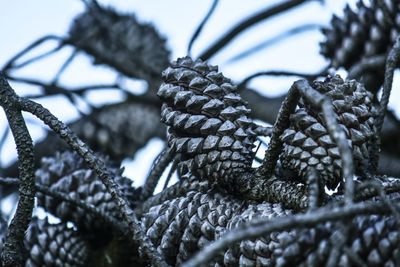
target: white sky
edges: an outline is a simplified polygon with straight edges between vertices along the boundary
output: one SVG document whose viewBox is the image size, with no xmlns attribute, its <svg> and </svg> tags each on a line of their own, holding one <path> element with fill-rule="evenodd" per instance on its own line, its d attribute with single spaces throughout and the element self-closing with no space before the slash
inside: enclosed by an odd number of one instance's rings
<svg viewBox="0 0 400 267">
<path fill-rule="evenodd" d="M 220 66 L 220 70 L 228 77 L 238 81 L 254 72 L 268 70 L 288 70 L 313 73 L 322 69 L 327 62 L 319 53 L 319 43 L 324 37 L 317 31 L 306 32 L 284 40 L 240 61 L 228 63 L 230 59 L 249 47 L 258 44 L 275 36 L 287 29 L 303 24 L 312 23 L 327 25 L 333 12 L 340 16 L 345 0 L 326 0 L 324 7 L 317 1 L 303 5 L 284 16 L 280 16 L 258 24 L 240 35 L 216 56 L 210 62 Z M 17 0 L 4 2 L 0 11 L 0 34 L 2 38 L 0 44 L 0 67 L 11 57 L 35 40 L 44 35 L 51 34 L 66 36 L 72 18 L 85 9 L 83 3 L 78 0 Z M 168 40 L 168 45 L 172 52 L 172 59 L 186 55 L 186 47 L 193 32 L 208 10 L 213 1 L 171 0 L 160 1 L 152 0 L 141 1 L 137 0 L 104 0 L 98 2 L 113 6 L 117 9 L 126 12 L 135 12 L 140 21 L 152 22 Z M 234 0 L 220 0 L 219 5 L 192 49 L 192 55 L 196 56 L 234 25 L 251 14 L 266 7 L 267 3 L 274 4 L 282 1 L 254 0 L 250 1 Z M 61 81 L 65 85 L 72 86 L 114 81 L 116 73 L 105 67 L 91 67 L 91 59 L 81 54 L 63 75 Z M 47 80 L 51 79 L 63 62 L 70 55 L 72 48 L 66 47 L 53 56 L 15 73 L 15 75 Z M 140 162 L 124 161 L 128 174 L 139 184 L 149 171 L 142 166 L 150 166 L 153 159 L 161 149 L 163 143 L 159 140 L 153 140 L 136 155 Z M 287 90 L 296 78 L 277 78 L 265 77 L 255 79 L 250 85 L 266 95 L 278 95 Z M 76 118 L 78 112 L 62 97 L 53 97 L 38 101 L 66 123 Z M 12 161 L 15 157 L 15 146 L 11 140 L 1 152 L 3 164 Z M 105 94 L 93 93 L 90 97 L 95 103 L 119 99 L 119 94 L 114 91 Z M 14 89 L 20 94 L 36 92 L 36 88 L 30 87 L 15 83 L 11 83 Z M 29 123 L 31 133 L 35 140 L 44 135 L 36 119 L 36 124 Z M 54 47 L 55 43 L 49 42 L 28 55 L 32 56 Z M 392 106 L 400 106 L 399 90 L 395 90 L 391 99 Z M 4 115 L 0 115 L 0 129 L 7 126 Z M 143 86 L 139 83 L 134 84 L 132 90 L 140 91 Z M 33 120 L 32 116 L 26 115 L 26 119 Z M 355 6 L 352 0 L 350 6 Z"/>
</svg>

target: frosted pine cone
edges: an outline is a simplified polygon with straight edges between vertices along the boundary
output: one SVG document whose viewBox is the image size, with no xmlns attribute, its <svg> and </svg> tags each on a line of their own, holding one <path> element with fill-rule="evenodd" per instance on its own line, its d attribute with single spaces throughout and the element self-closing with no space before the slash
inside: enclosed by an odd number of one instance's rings
<svg viewBox="0 0 400 267">
<path fill-rule="evenodd" d="M 326 128 L 326 124 L 321 113 L 303 99 L 303 105 L 294 112 L 290 117 L 290 127 L 284 131 L 280 138 L 284 142 L 283 151 L 280 158 L 283 167 L 294 170 L 301 177 L 306 177 L 306 171 L 309 166 L 313 167 L 318 171 L 326 185 L 330 188 L 335 188 L 341 180 L 342 174 L 341 175 L 342 164 L 338 148 L 331 138 Z M 361 84 L 354 81 L 348 81 L 344 82 L 338 75 L 332 78 L 328 78 L 323 82 L 316 81 L 312 85 L 313 88 L 328 96 L 332 101 L 337 120 L 345 133 L 353 153 L 356 169 L 359 170 L 364 166 L 365 167 L 369 158 L 368 146 L 371 139 L 375 132 L 374 123 L 374 111 L 371 101 L 372 96 Z"/>
<path fill-rule="evenodd" d="M 33 218 L 25 238 L 24 243 L 28 253 L 28 257 L 25 265 L 26 267 L 57 266 L 87 266 L 88 250 L 86 242 L 81 239 L 77 233 L 77 232 L 63 224 L 50 224 L 45 220 L 38 220 L 37 218 Z"/>
<path fill-rule="evenodd" d="M 191 172 L 202 178 L 214 179 L 229 185 L 229 175 L 247 172 L 251 166 L 254 154 L 252 150 L 256 135 L 255 131 L 257 127 L 248 117 L 250 112 L 245 103 L 241 98 L 232 82 L 221 74 L 216 66 L 211 66 L 200 60 L 193 61 L 188 57 L 179 59 L 163 72 L 164 83 L 160 87 L 158 94 L 164 102 L 161 116 L 163 122 L 169 126 L 167 137 L 169 146 L 177 153 L 181 155 L 179 166 L 181 174 Z"/>
<path fill-rule="evenodd" d="M 96 63 L 108 64 L 120 72 L 130 77 L 144 79 L 149 81 L 155 78 L 158 82 L 161 71 L 167 67 L 169 62 L 169 52 L 166 47 L 165 39 L 159 35 L 152 25 L 139 23 L 133 14 L 120 15 L 110 8 L 103 8 L 96 4 L 90 4 L 87 10 L 76 18 L 70 28 L 68 42 L 94 56 Z"/>
<path fill-rule="evenodd" d="M 326 37 L 326 41 L 321 44 L 321 53 L 331 60 L 331 65 L 336 68 L 341 67 L 349 68 L 364 58 L 387 53 L 393 44 L 400 31 L 400 6 L 398 1 L 391 0 L 385 1 L 371 0 L 369 6 L 366 6 L 363 1 L 359 0 L 357 4 L 358 9 L 354 11 L 347 6 L 344 11 L 344 17 L 341 19 L 335 16 L 331 19 L 331 28 L 322 30 Z"/>
<path fill-rule="evenodd" d="M 119 218 L 120 216 L 118 209 L 105 187 L 95 172 L 87 168 L 82 160 L 77 154 L 69 152 L 65 152 L 52 158 L 42 158 L 42 167 L 36 171 L 36 177 L 37 183 L 47 186 L 53 191 L 60 192 L 67 194 L 71 197 L 85 201 L 87 204 L 91 204 L 106 213 L 115 218 Z M 90 231 L 104 229 L 104 222 L 81 208 L 38 192 L 37 196 L 38 204 L 42 206 L 47 210 L 64 221 L 73 221 L 79 228 L 79 230 L 90 229 Z M 121 170 L 112 168 L 115 181 L 120 187 L 129 204 L 135 200 L 135 190 L 132 186 L 132 180 L 121 176 Z"/>
</svg>

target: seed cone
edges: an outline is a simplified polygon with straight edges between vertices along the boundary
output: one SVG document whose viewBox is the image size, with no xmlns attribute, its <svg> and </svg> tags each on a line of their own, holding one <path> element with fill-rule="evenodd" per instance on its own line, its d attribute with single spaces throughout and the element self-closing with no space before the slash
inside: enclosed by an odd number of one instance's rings
<svg viewBox="0 0 400 267">
<path fill-rule="evenodd" d="M 257 126 L 247 117 L 250 112 L 245 103 L 241 98 L 232 82 L 221 74 L 216 66 L 211 66 L 200 60 L 193 61 L 188 57 L 179 59 L 163 72 L 164 83 L 160 87 L 158 95 L 164 102 L 162 107 L 161 120 L 168 126 L 168 144 L 180 157 L 179 169 L 182 174 L 191 172 L 204 179 L 213 179 L 228 185 L 230 175 L 247 172 L 251 166 L 254 154 L 252 150 L 256 136 Z"/>
<path fill-rule="evenodd" d="M 329 188 L 334 189 L 341 180 L 342 175 L 341 171 L 342 165 L 338 148 L 328 133 L 326 123 L 321 112 L 304 99 L 302 99 L 302 103 L 298 109 L 290 117 L 290 126 L 280 137 L 283 143 L 283 151 L 280 158 L 283 167 L 294 170 L 301 177 L 306 177 L 306 172 L 309 167 L 314 167 L 319 173 L 325 183 Z M 349 144 L 352 149 L 356 170 L 360 170 L 367 165 L 369 158 L 368 146 L 375 132 L 374 121 L 375 111 L 371 102 L 372 95 L 361 84 L 354 81 L 348 81 L 344 82 L 338 75 L 334 77 L 329 77 L 323 82 L 315 81 L 312 85 L 313 88 L 329 97 L 332 101 L 336 118 L 339 124 L 344 131 Z"/>
<path fill-rule="evenodd" d="M 24 243 L 28 253 L 28 257 L 25 265 L 26 267 L 57 266 L 87 266 L 88 251 L 88 247 L 85 241 L 81 239 L 77 232 L 62 223 L 58 224 L 49 224 L 47 220 L 40 220 L 36 218 L 33 218 L 25 238 Z"/>
<path fill-rule="evenodd" d="M 36 177 L 37 183 L 48 186 L 50 190 L 67 194 L 73 198 L 82 200 L 96 207 L 102 211 L 117 219 L 121 216 L 116 205 L 95 172 L 87 168 L 82 159 L 76 154 L 68 151 L 51 158 L 43 158 L 41 168 L 36 171 Z M 106 226 L 102 220 L 82 209 L 64 201 L 59 200 L 47 195 L 38 192 L 37 197 L 38 205 L 42 206 L 47 210 L 64 221 L 72 221 L 82 231 L 90 230 L 94 232 L 104 230 Z M 136 197 L 135 190 L 132 186 L 132 182 L 129 178 L 121 177 L 121 169 L 112 169 L 115 181 L 119 186 L 125 197 L 129 203 L 133 203 Z"/>
<path fill-rule="evenodd" d="M 149 238 L 166 259 L 169 264 L 178 266 L 182 263 L 187 260 L 196 252 L 211 242 L 215 241 L 223 234 L 249 220 L 259 217 L 271 217 L 286 215 L 292 213 L 288 210 L 283 210 L 279 204 L 264 203 L 257 205 L 249 205 L 243 201 L 239 201 L 231 197 L 211 192 L 205 194 L 194 191 L 189 191 L 186 195 L 167 201 L 160 205 L 151 208 L 147 214 L 145 214 L 142 220 L 142 224 Z M 247 260 L 246 255 L 247 251 L 251 254 L 259 250 L 261 245 L 263 249 L 268 250 L 264 256 L 271 252 L 268 248 L 268 241 L 273 240 L 279 242 L 277 233 L 256 241 L 263 243 L 254 246 L 245 241 L 234 246 L 225 253 L 221 254 L 215 258 L 215 262 L 216 266 L 238 266 L 238 263 Z"/>
<path fill-rule="evenodd" d="M 357 9 L 353 11 L 348 5 L 344 10 L 344 15 L 342 19 L 333 15 L 330 28 L 325 28 L 322 31 L 326 38 L 321 44 L 321 54 L 331 61 L 331 66 L 335 68 L 343 67 L 348 70 L 364 60 L 370 59 L 375 56 L 381 55 L 386 56 L 393 45 L 400 32 L 400 6 L 398 1 L 390 0 L 385 1 L 377 0 L 371 0 L 369 5 L 364 4 L 364 1 L 359 0 L 357 4 Z M 370 92 L 376 93 L 383 84 L 384 78 L 385 60 L 374 60 L 374 69 L 363 70 L 358 78 Z"/>
<path fill-rule="evenodd" d="M 168 66 L 169 58 L 169 52 L 166 47 L 165 39 L 159 35 L 153 26 L 149 24 L 139 23 L 133 14 L 126 14 L 122 15 L 110 8 L 104 8 L 96 4 L 89 4 L 87 10 L 76 17 L 70 28 L 68 41 L 77 47 L 94 56 L 96 63 L 106 64 L 111 66 L 120 72 L 130 77 L 144 79 L 148 81 L 157 80 L 162 70 Z"/>
<path fill-rule="evenodd" d="M 343 246 L 339 247 L 340 251 L 337 266 L 357 266 L 349 253 L 346 253 L 343 249 L 345 246 L 355 256 L 363 260 L 366 266 L 399 266 L 400 262 L 400 236 L 395 222 L 393 217 L 371 216 L 360 216 L 345 224 L 349 226 L 348 233 L 343 235 L 346 240 Z M 325 266 L 328 262 L 329 256 L 337 241 L 337 237 L 343 234 L 337 231 L 343 230 L 344 222 L 328 222 L 326 223 L 317 225 L 315 228 L 298 230 L 295 237 L 291 236 L 287 241 L 285 246 L 282 250 L 282 254 L 277 261 L 282 266 L 313 266 Z"/>
<path fill-rule="evenodd" d="M 330 59 L 333 67 L 342 67 L 349 68 L 362 59 L 376 55 L 387 53 L 393 44 L 400 31 L 400 4 L 396 1 L 391 0 L 385 1 L 371 0 L 369 6 L 365 6 L 364 1 L 358 1 L 357 6 L 357 10 L 353 11 L 348 5 L 344 10 L 344 17 L 341 19 L 335 16 L 331 19 L 331 28 L 322 30 L 327 39 L 321 45 L 321 53 L 326 57 Z"/>
</svg>

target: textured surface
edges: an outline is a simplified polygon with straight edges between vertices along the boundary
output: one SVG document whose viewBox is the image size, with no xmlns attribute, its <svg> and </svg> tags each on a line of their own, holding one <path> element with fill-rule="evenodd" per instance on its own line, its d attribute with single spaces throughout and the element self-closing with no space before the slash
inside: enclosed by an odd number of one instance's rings
<svg viewBox="0 0 400 267">
<path fill-rule="evenodd" d="M 89 145 L 93 149 L 107 154 L 115 160 L 121 160 L 127 157 L 133 157 L 138 149 L 142 147 L 153 137 L 165 137 L 165 128 L 160 122 L 160 113 L 159 108 L 155 106 L 128 102 L 105 107 L 98 111 L 93 112 L 90 116 L 81 118 L 80 120 L 71 124 L 71 129 Z"/>
<path fill-rule="evenodd" d="M 169 60 L 169 52 L 166 48 L 165 43 L 165 39 L 158 34 L 152 25 L 141 23 L 138 22 L 134 14 L 126 14 L 122 15 L 109 8 L 103 8 L 94 4 L 90 4 L 87 10 L 76 18 L 70 28 L 68 42 L 94 56 L 96 63 L 108 64 L 129 77 L 144 79 L 150 81 L 153 79 L 159 80 L 159 76 L 162 70 L 168 66 Z"/>
<path fill-rule="evenodd" d="M 246 172 L 251 166 L 254 154 L 252 150 L 256 135 L 257 127 L 248 117 L 250 112 L 245 103 L 241 98 L 232 82 L 221 74 L 216 66 L 211 66 L 200 60 L 194 61 L 188 57 L 179 59 L 163 72 L 164 83 L 160 87 L 158 94 L 164 102 L 161 113 L 162 121 L 169 126 L 167 136 L 169 145 L 175 153 L 181 155 L 179 169 L 182 175 L 192 170 L 199 177 L 216 180 L 224 184 L 229 184 L 229 177 L 235 174 Z"/>
<path fill-rule="evenodd" d="M 115 204 L 112 200 L 110 195 L 103 184 L 97 176 L 95 172 L 87 168 L 80 157 L 76 154 L 68 151 L 51 158 L 43 158 L 41 168 L 36 171 L 36 177 L 37 183 L 47 186 L 53 191 L 65 193 L 71 197 L 82 200 L 89 204 L 93 205 L 102 211 L 116 218 L 122 219 Z M 106 227 L 103 221 L 96 218 L 82 209 L 66 202 L 55 199 L 50 196 L 39 193 L 37 195 L 38 205 L 42 206 L 47 210 L 64 221 L 71 221 L 78 226 L 80 231 L 85 231 L 89 229 L 92 231 L 104 229 Z M 132 182 L 129 178 L 121 177 L 120 169 L 113 169 L 114 173 L 114 180 L 118 183 L 128 202 L 132 203 L 135 199 L 135 190 L 132 186 Z"/>
<path fill-rule="evenodd" d="M 303 99 L 303 103 L 299 105 L 300 107 L 290 117 L 290 127 L 284 131 L 280 138 L 284 143 L 283 151 L 280 157 L 283 167 L 295 170 L 300 177 L 306 177 L 306 170 L 311 166 L 317 170 L 328 187 L 332 189 L 336 187 L 342 176 L 341 170 L 342 166 L 338 147 L 333 141 L 328 133 L 326 123 L 321 113 L 317 112 L 317 109 Z M 327 78 L 323 83 L 317 81 L 312 84 L 313 88 L 329 97 L 332 101 L 336 118 L 345 133 L 353 153 L 356 169 L 365 168 L 369 158 L 369 154 L 368 150 L 369 142 L 375 132 L 374 119 L 375 112 L 372 106 L 371 100 L 372 96 L 371 93 L 367 92 L 361 84 L 354 81 L 348 81 L 344 82 L 340 77 L 336 76 L 331 78 Z"/>
<path fill-rule="evenodd" d="M 321 53 L 331 60 L 332 66 L 349 68 L 362 59 L 388 52 L 394 42 L 400 31 L 400 25 L 399 2 L 395 0 L 380 1 L 378 0 L 371 0 L 368 6 L 363 1 L 359 0 L 357 4 L 357 8 L 354 12 L 348 5 L 344 10 L 344 14 L 343 18 L 333 17 L 331 23 L 331 28 L 322 30 L 327 39 L 321 45 Z"/>
<path fill-rule="evenodd" d="M 38 220 L 37 218 L 33 218 L 24 241 L 28 253 L 28 257 L 25 265 L 26 267 L 53 266 L 86 266 L 88 249 L 87 245 L 77 234 L 77 232 L 63 224 L 50 224 L 45 220 Z"/>
</svg>

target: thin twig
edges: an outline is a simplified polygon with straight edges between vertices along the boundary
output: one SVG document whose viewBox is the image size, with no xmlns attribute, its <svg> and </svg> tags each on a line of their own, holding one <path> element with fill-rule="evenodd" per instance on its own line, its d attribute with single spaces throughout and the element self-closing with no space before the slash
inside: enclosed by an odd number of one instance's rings
<svg viewBox="0 0 400 267">
<path fill-rule="evenodd" d="M 203 60 L 207 60 L 210 58 L 242 32 L 257 23 L 263 20 L 282 13 L 303 3 L 308 0 L 289 0 L 277 5 L 272 6 L 265 9 L 255 14 L 241 22 L 235 26 L 231 29 L 223 36 L 202 53 L 199 57 Z"/>
<path fill-rule="evenodd" d="M 2 266 L 24 266 L 24 247 L 23 242 L 25 233 L 31 220 L 34 203 L 35 190 L 34 183 L 34 166 L 33 143 L 20 110 L 16 104 L 18 97 L 2 75 L 0 77 L 0 104 L 3 108 L 6 114 L 9 125 L 14 138 L 18 153 L 20 185 L 19 188 L 19 199 L 16 211 L 9 227 L 9 230 L 5 238 L 1 258 Z"/>
<path fill-rule="evenodd" d="M 306 31 L 318 29 L 322 28 L 322 25 L 316 24 L 306 24 L 304 25 L 300 25 L 285 31 L 263 42 L 249 48 L 228 60 L 227 63 L 233 63 L 261 50 L 266 48 L 267 47 L 277 43 L 296 34 L 298 34 Z"/>
<path fill-rule="evenodd" d="M 25 54 L 34 48 L 38 46 L 44 42 L 48 40 L 52 40 L 53 39 L 59 41 L 63 41 L 63 39 L 61 37 L 53 35 L 47 35 L 45 36 L 40 38 L 29 45 L 24 49 L 8 60 L 2 69 L 3 72 L 5 72 L 11 68 L 14 68 L 13 63 Z M 39 56 L 35 58 L 37 59 L 35 60 L 42 58 Z M 32 61 L 29 62 L 32 63 Z M 45 55 L 47 54 L 42 54 Z"/>
<path fill-rule="evenodd" d="M 196 29 L 189 42 L 187 50 L 187 53 L 190 57 L 191 51 L 191 49 L 194 42 L 197 38 L 201 32 L 203 28 L 215 10 L 218 4 L 219 0 L 213 0 L 213 2 L 209 10 L 206 15 Z"/>
</svg>

